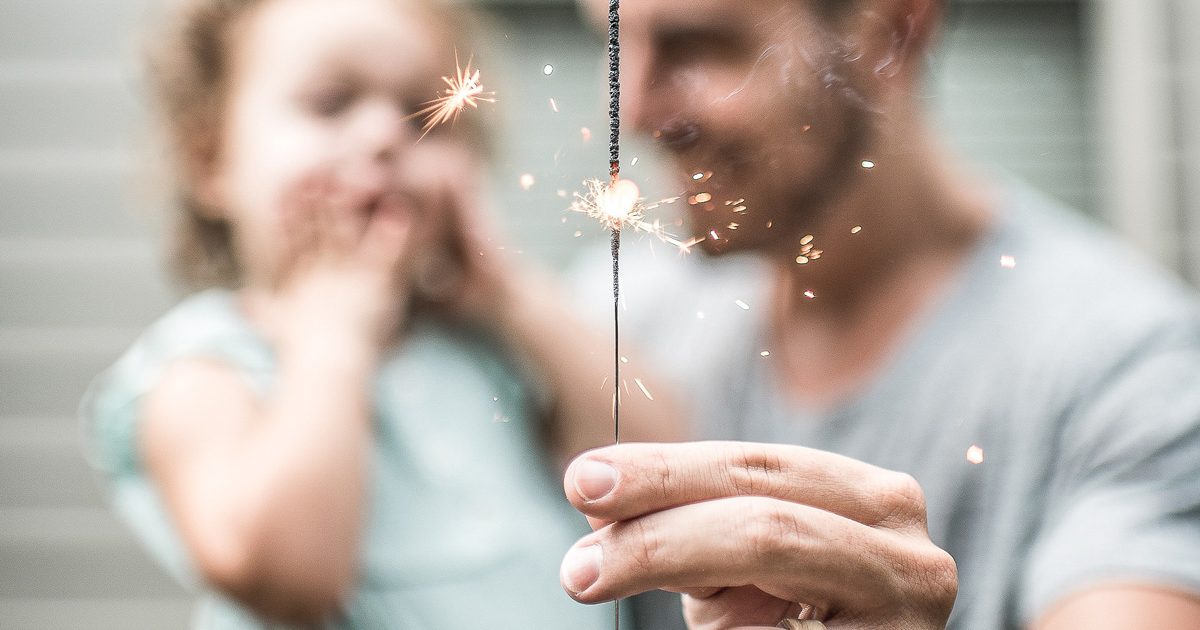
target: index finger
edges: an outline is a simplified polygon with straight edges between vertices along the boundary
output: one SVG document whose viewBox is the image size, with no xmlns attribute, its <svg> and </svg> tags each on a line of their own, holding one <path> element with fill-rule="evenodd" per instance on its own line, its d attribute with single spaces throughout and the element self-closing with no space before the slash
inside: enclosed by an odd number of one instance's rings
<svg viewBox="0 0 1200 630">
<path fill-rule="evenodd" d="M 728 497 L 757 496 L 775 498 L 824 510 L 866 525 L 896 528 L 925 527 L 925 502 L 920 487 L 912 477 L 828 452 L 798 446 L 733 442 L 698 442 L 675 444 L 627 444 L 605 447 L 582 454 L 569 465 L 563 485 L 569 502 L 586 515 L 603 522 L 622 521 L 682 505 Z"/>
</svg>

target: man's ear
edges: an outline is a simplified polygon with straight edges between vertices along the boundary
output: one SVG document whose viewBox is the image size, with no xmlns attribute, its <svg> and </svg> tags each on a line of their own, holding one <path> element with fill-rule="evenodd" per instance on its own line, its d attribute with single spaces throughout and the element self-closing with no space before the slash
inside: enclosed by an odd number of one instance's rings
<svg viewBox="0 0 1200 630">
<path fill-rule="evenodd" d="M 923 66 L 922 62 L 930 48 L 941 22 L 944 0 L 866 0 L 850 11 L 842 20 L 842 27 L 849 46 L 865 70 L 886 81 L 897 79 L 914 82 L 919 80 Z"/>
</svg>

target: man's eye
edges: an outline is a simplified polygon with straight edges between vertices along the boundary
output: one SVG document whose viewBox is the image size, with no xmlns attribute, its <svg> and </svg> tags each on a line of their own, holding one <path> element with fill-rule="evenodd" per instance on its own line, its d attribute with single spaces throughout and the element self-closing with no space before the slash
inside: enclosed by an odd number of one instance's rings
<svg viewBox="0 0 1200 630">
<path fill-rule="evenodd" d="M 745 53 L 743 42 L 737 37 L 721 30 L 698 30 L 694 31 L 668 33 L 659 37 L 658 46 L 663 58 L 682 64 L 693 63 L 704 60 L 734 61 Z"/>
</svg>

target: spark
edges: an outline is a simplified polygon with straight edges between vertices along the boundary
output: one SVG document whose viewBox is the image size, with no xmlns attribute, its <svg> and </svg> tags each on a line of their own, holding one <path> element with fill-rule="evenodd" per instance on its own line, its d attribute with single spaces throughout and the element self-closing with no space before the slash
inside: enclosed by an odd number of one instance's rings
<svg viewBox="0 0 1200 630">
<path fill-rule="evenodd" d="M 543 68 L 543 75 L 549 76 L 553 74 L 554 70 L 554 66 L 551 64 L 546 64 Z"/>
<path fill-rule="evenodd" d="M 425 137 L 432 129 L 447 122 L 453 123 L 467 106 L 477 109 L 479 102 L 496 103 L 495 92 L 485 91 L 480 81 L 480 70 L 471 68 L 472 58 L 469 58 L 465 68 L 460 65 L 456 51 L 456 69 L 453 77 L 443 76 L 442 79 L 448 87 L 432 100 L 424 103 L 422 108 L 409 117 L 424 117 L 421 139 Z"/>
<path fill-rule="evenodd" d="M 804 293 L 805 297 L 809 298 L 810 299 L 814 299 L 816 298 L 816 294 L 811 290 L 806 290 Z"/>
<path fill-rule="evenodd" d="M 803 237 L 800 241 L 801 245 L 808 245 L 813 242 L 814 236 L 810 234 Z"/>
<path fill-rule="evenodd" d="M 649 401 L 654 401 L 653 396 L 644 384 L 641 379 L 635 377 L 634 382 L 646 397 Z"/>
<path fill-rule="evenodd" d="M 555 99 L 551 97 L 549 100 L 549 104 L 551 108 L 555 113 L 559 113 L 559 109 Z"/>
<path fill-rule="evenodd" d="M 857 234 L 861 232 L 863 227 L 859 226 L 855 226 L 850 230 L 851 234 Z"/>
<path fill-rule="evenodd" d="M 592 131 L 587 127 L 582 127 L 580 131 L 583 143 L 589 143 L 592 137 Z"/>
<path fill-rule="evenodd" d="M 705 315 L 703 311 L 698 311 L 697 314 L 697 319 L 701 320 L 705 319 Z"/>
<path fill-rule="evenodd" d="M 763 350 L 760 354 L 761 357 L 766 358 L 770 356 L 770 352 L 766 350 Z"/>
<path fill-rule="evenodd" d="M 740 299 L 735 301 L 735 304 L 740 308 L 747 311 L 750 310 L 750 306 L 745 302 Z"/>
<path fill-rule="evenodd" d="M 967 449 L 966 456 L 967 461 L 977 465 L 984 462 L 985 456 L 983 448 L 974 444 Z"/>
<path fill-rule="evenodd" d="M 633 157 L 630 164 L 632 166 L 636 166 L 639 161 L 639 157 Z"/>
<path fill-rule="evenodd" d="M 1016 267 L 1016 260 L 1014 256 L 1005 255 L 1000 257 L 1000 264 L 1002 268 L 1008 269 L 1012 269 Z"/>
<path fill-rule="evenodd" d="M 521 175 L 519 179 L 519 183 L 522 189 L 526 191 L 530 190 L 534 185 L 536 180 L 533 175 L 529 173 L 526 173 Z"/>
<path fill-rule="evenodd" d="M 865 169 L 873 169 L 876 165 L 875 161 L 867 160 L 863 160 L 860 165 Z"/>
<path fill-rule="evenodd" d="M 598 220 L 607 228 L 618 231 L 627 228 L 648 234 L 664 242 L 676 246 L 682 254 L 690 252 L 691 248 L 704 239 L 682 240 L 667 231 L 666 227 L 658 220 L 648 221 L 645 217 L 646 213 L 663 205 L 677 202 L 678 197 L 667 198 L 651 204 L 646 204 L 640 197 L 640 190 L 632 180 L 620 179 L 611 184 L 595 179 L 585 180 L 586 193 L 577 192 L 569 210 L 583 214 Z"/>
</svg>

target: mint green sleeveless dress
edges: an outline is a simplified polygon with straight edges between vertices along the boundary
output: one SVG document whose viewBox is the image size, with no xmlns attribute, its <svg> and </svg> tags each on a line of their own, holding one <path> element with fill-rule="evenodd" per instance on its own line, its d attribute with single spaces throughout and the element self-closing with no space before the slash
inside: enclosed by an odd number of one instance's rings
<svg viewBox="0 0 1200 630">
<path fill-rule="evenodd" d="M 369 503 L 356 588 L 341 617 L 323 626 L 330 628 L 399 628 L 407 630 L 521 630 L 563 628 L 586 630 L 612 628 L 612 611 L 606 607 L 586 607 L 571 601 L 558 584 L 558 566 L 563 553 L 582 532 L 585 523 L 567 506 L 558 481 L 546 472 L 528 392 L 514 376 L 515 369 L 479 341 L 457 332 L 422 324 L 397 352 L 383 360 L 375 382 L 375 433 Z M 137 446 L 139 405 L 167 364 L 179 358 L 213 358 L 234 367 L 261 396 L 270 393 L 278 370 L 271 348 L 240 313 L 234 292 L 212 290 L 191 296 L 152 326 L 115 365 L 96 379 L 81 407 L 90 458 L 107 483 L 115 509 L 164 569 L 199 595 L 193 628 L 254 629 L 271 627 L 237 604 L 201 584 L 152 480 L 146 475 Z"/>
</svg>

